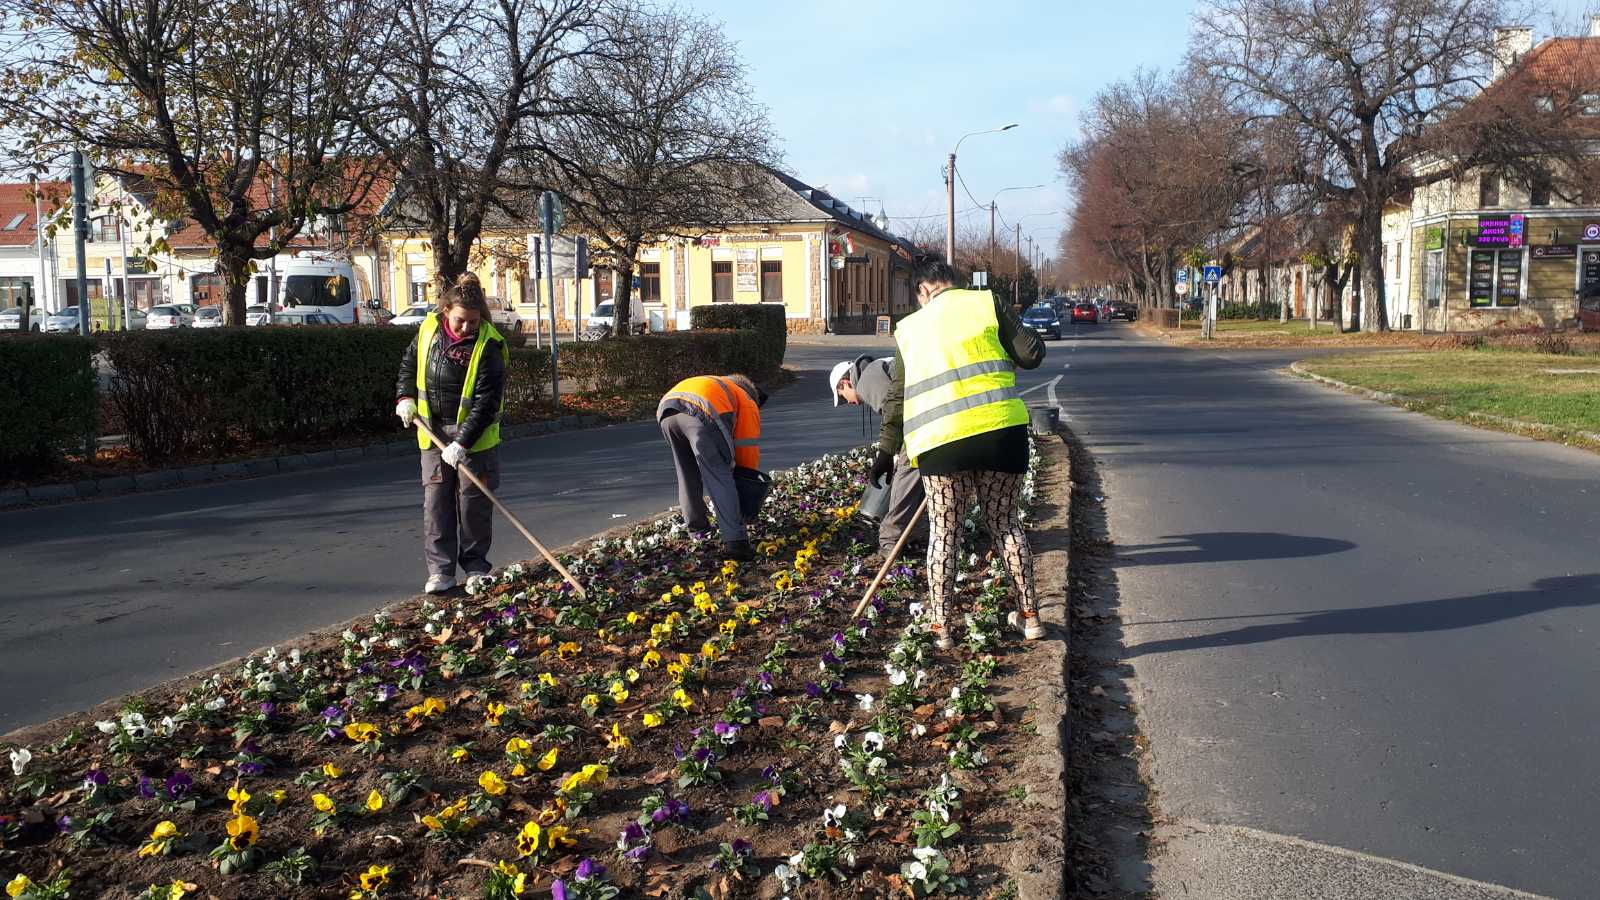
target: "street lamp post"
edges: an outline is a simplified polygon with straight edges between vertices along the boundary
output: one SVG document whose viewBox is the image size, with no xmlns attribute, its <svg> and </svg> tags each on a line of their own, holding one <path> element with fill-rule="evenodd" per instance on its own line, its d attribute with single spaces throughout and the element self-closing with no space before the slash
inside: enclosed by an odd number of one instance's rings
<svg viewBox="0 0 1600 900">
<path fill-rule="evenodd" d="M 959 139 L 955 147 L 948 156 L 946 174 L 947 200 L 947 237 L 946 258 L 947 264 L 953 265 L 954 261 L 955 220 L 954 191 L 956 176 L 956 160 L 960 145 L 966 138 L 982 134 L 1003 132 L 1018 127 L 1018 123 L 1011 123 L 998 128 L 968 133 Z"/>
</svg>

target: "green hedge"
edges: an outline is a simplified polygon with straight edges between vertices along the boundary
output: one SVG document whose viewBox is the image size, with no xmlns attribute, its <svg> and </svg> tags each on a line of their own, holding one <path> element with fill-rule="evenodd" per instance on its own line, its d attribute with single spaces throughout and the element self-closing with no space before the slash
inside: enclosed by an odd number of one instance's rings
<svg viewBox="0 0 1600 900">
<path fill-rule="evenodd" d="M 59 465 L 67 453 L 81 454 L 87 437 L 94 434 L 97 407 L 96 376 L 93 365 L 94 340 L 64 335 L 17 335 L 0 341 L 0 423 L 0 470 L 13 475 L 32 474 Z"/>
<path fill-rule="evenodd" d="M 786 335 L 787 329 L 785 308 L 779 304 L 742 304 L 724 303 L 691 307 L 691 325 L 694 330 L 714 330 L 733 329 L 754 332 L 756 345 L 760 351 L 757 364 L 738 370 L 753 375 L 769 375 L 776 372 L 782 365 L 786 349 Z"/>
<path fill-rule="evenodd" d="M 696 375 L 745 373 L 757 377 L 768 373 L 769 353 L 747 330 L 697 330 L 628 337 L 616 337 L 594 342 L 560 344 L 558 362 L 563 378 L 572 380 L 577 390 L 613 396 L 633 396 L 664 393 L 680 380 Z"/>
<path fill-rule="evenodd" d="M 505 387 L 505 407 L 504 420 L 511 423 L 520 423 L 543 417 L 551 411 L 550 399 L 551 373 L 549 350 L 513 346 L 510 352 L 510 360 Z"/>
</svg>

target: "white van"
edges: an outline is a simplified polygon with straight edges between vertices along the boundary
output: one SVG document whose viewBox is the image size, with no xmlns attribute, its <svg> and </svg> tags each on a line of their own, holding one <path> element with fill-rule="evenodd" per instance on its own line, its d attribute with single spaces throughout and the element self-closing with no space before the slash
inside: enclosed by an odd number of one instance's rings
<svg viewBox="0 0 1600 900">
<path fill-rule="evenodd" d="M 310 313 L 325 313 L 341 324 L 373 324 L 379 321 L 367 304 L 371 296 L 364 274 L 347 259 L 340 256 L 305 250 L 286 261 L 280 261 L 277 270 L 279 282 L 277 311 L 291 308 Z M 264 305 L 270 296 L 269 272 L 257 271 L 248 300 Z"/>
</svg>

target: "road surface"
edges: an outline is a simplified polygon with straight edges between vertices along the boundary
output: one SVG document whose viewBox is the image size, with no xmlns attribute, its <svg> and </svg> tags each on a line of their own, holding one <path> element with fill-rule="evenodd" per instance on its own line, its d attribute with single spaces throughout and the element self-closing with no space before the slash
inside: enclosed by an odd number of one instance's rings
<svg viewBox="0 0 1600 900">
<path fill-rule="evenodd" d="M 1294 352 L 1186 350 L 1135 337 L 1130 329 L 1085 327 L 1051 350 L 1069 423 L 1095 456 L 1103 481 L 1128 651 L 1138 679 L 1143 727 L 1153 749 L 1155 785 L 1163 814 L 1199 826 L 1238 826 L 1231 864 L 1265 878 L 1257 833 L 1289 836 L 1489 883 L 1563 898 L 1600 897 L 1600 691 L 1600 553 L 1600 455 L 1434 420 L 1281 375 Z M 1288 877 L 1264 896 L 1313 896 Z M 1176 852 L 1210 853 L 1215 832 Z M 1368 889 L 1314 896 L 1420 896 L 1409 892 L 1373 894 Z M 1241 885 L 1230 896 L 1256 896 Z"/>
</svg>

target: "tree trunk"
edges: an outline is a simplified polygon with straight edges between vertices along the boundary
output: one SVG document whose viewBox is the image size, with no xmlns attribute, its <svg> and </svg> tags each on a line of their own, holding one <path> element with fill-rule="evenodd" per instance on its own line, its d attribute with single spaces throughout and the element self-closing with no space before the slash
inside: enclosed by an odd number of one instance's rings
<svg viewBox="0 0 1600 900">
<path fill-rule="evenodd" d="M 1361 304 L 1361 320 L 1367 331 L 1389 331 L 1384 290 L 1383 252 L 1381 216 L 1379 212 L 1363 214 L 1357 226 L 1358 252 L 1361 262 L 1360 278 Z"/>
<path fill-rule="evenodd" d="M 251 248 L 220 245 L 216 265 L 216 274 L 221 276 L 225 293 L 223 307 L 223 321 L 226 326 L 245 326 L 246 290 L 250 280 Z"/>
<path fill-rule="evenodd" d="M 614 294 L 614 334 L 618 336 L 628 336 L 631 326 L 632 278 L 637 247 L 630 245 L 621 252 L 617 263 L 613 268 L 616 287 Z"/>
</svg>

